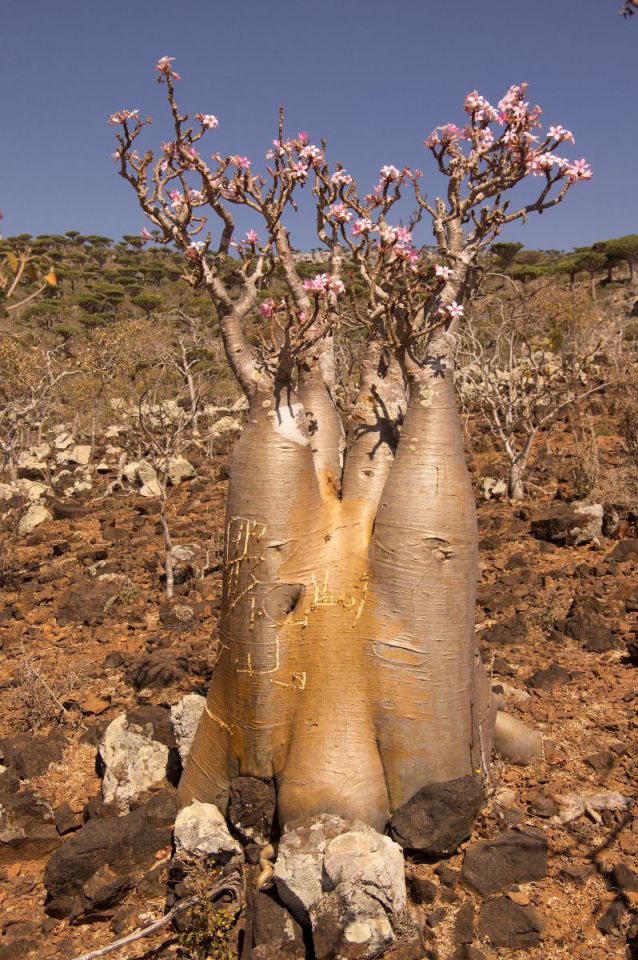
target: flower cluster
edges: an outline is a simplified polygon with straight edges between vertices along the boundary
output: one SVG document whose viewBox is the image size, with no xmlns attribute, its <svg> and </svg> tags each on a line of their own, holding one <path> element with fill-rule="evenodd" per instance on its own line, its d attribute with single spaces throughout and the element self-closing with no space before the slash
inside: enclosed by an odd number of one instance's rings
<svg viewBox="0 0 638 960">
<path fill-rule="evenodd" d="M 348 222 L 352 219 L 352 214 L 345 203 L 336 203 L 328 208 L 327 214 L 329 218 L 334 220 L 337 224 L 344 224 Z"/>
<path fill-rule="evenodd" d="M 304 289 L 315 294 L 327 294 L 331 292 L 337 293 L 343 293 L 345 289 L 343 282 L 338 278 L 325 273 L 317 275 L 313 278 L 305 280 L 303 284 Z"/>
<path fill-rule="evenodd" d="M 398 168 L 392 165 L 384 165 L 380 171 L 380 175 L 382 182 L 386 182 L 388 183 L 393 182 L 399 179 L 401 175 L 401 173 Z"/>
<path fill-rule="evenodd" d="M 163 56 L 156 62 L 155 69 L 163 76 L 160 76 L 160 80 L 164 77 L 171 77 L 176 80 L 180 80 L 181 76 L 173 70 L 171 65 L 175 58 L 173 57 Z"/>
<path fill-rule="evenodd" d="M 470 116 L 470 122 L 462 129 L 452 122 L 438 127 L 423 142 L 435 152 L 440 164 L 444 154 L 457 158 L 463 158 L 462 142 L 467 141 L 471 146 L 470 164 L 485 157 L 501 147 L 505 160 L 512 163 L 526 174 L 551 176 L 555 179 L 566 179 L 570 182 L 591 178 L 592 172 L 586 161 L 569 161 L 554 155 L 550 150 L 560 142 L 575 141 L 571 131 L 559 125 L 550 126 L 542 143 L 539 136 L 541 109 L 525 100 L 527 84 L 512 85 L 494 108 L 476 89 L 465 97 L 465 110 Z M 495 121 L 505 128 L 497 138 L 490 126 Z"/>
<path fill-rule="evenodd" d="M 249 171 L 251 167 L 251 162 L 246 156 L 234 155 L 229 158 L 231 163 L 236 166 L 240 170 L 245 171 Z"/>
<path fill-rule="evenodd" d="M 139 109 L 131 110 L 125 109 L 111 115 L 107 123 L 112 126 L 125 123 L 130 120 L 139 120 Z"/>
<path fill-rule="evenodd" d="M 353 183 L 353 178 L 346 171 L 339 167 L 331 176 L 330 181 L 335 186 L 346 186 Z"/>
<path fill-rule="evenodd" d="M 217 117 L 211 114 L 205 114 L 199 113 L 195 115 L 195 119 L 199 120 L 202 124 L 202 126 L 208 129 L 215 129 L 219 126 L 219 122 Z"/>
</svg>

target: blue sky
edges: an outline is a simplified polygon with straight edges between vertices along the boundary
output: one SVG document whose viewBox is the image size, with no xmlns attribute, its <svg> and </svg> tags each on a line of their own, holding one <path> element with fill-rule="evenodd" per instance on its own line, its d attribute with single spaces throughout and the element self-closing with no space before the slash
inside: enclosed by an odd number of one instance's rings
<svg viewBox="0 0 638 960">
<path fill-rule="evenodd" d="M 314 141 L 326 136 L 331 158 L 340 160 L 366 187 L 375 183 L 380 165 L 387 163 L 422 167 L 425 187 L 433 171 L 422 141 L 436 124 L 463 120 L 462 97 L 473 88 L 496 101 L 511 83 L 528 80 L 530 99 L 542 105 L 547 123 L 561 123 L 575 132 L 576 144 L 569 156 L 586 157 L 595 169 L 592 183 L 578 185 L 560 207 L 511 229 L 505 237 L 543 248 L 568 248 L 606 237 L 638 232 L 638 135 L 636 81 L 638 18 L 626 21 L 616 14 L 621 0 L 310 0 L 247 0 L 231 3 L 214 0 L 45 0 L 24 0 L 3 5 L 0 56 L 2 146 L 0 197 L 4 234 L 78 231 L 118 237 L 145 225 L 129 187 L 117 176 L 111 156 L 114 132 L 105 122 L 113 111 L 129 106 L 155 118 L 148 145 L 162 139 L 162 89 L 154 81 L 154 63 L 161 54 L 176 56 L 175 68 L 184 76 L 178 90 L 183 109 L 217 114 L 221 127 L 209 136 L 211 150 L 249 155 L 256 166 L 275 133 L 278 104 L 286 106 L 288 132 L 307 129 Z M 291 224 L 295 244 L 303 249 L 316 245 L 310 218 L 302 212 Z"/>
</svg>

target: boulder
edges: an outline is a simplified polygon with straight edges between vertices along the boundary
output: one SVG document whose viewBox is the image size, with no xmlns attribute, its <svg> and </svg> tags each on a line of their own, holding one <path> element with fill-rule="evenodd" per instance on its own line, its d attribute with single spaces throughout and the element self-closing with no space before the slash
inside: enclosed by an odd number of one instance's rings
<svg viewBox="0 0 638 960">
<path fill-rule="evenodd" d="M 463 880 L 484 895 L 500 891 L 512 885 L 541 879 L 547 875 L 547 841 L 542 834 L 535 832 L 507 830 L 490 840 L 482 840 L 473 844 L 466 850 L 461 874 Z"/>
<path fill-rule="evenodd" d="M 158 650 L 148 656 L 144 656 L 134 661 L 127 671 L 125 677 L 128 683 L 136 689 L 161 689 L 181 680 L 189 673 L 190 667 L 189 659 L 185 656 L 164 650 Z"/>
<path fill-rule="evenodd" d="M 214 804 L 195 801 L 180 810 L 175 821 L 174 838 L 176 856 L 181 859 L 209 859 L 218 864 L 226 863 L 235 856 L 243 856 L 242 846 L 230 835 L 224 816 Z"/>
<path fill-rule="evenodd" d="M 121 813 L 128 810 L 130 802 L 147 790 L 161 786 L 167 780 L 175 784 L 181 766 L 169 719 L 168 711 L 158 707 L 144 706 L 131 711 L 114 719 L 106 729 L 99 747 L 99 758 L 103 771 L 102 794 L 105 804 L 114 804 Z"/>
<path fill-rule="evenodd" d="M 331 815 L 318 815 L 303 821 L 295 821 L 289 824 L 281 838 L 274 870 L 274 880 L 278 894 L 301 923 L 308 923 L 311 910 L 325 894 L 335 890 L 344 883 L 350 892 L 354 887 L 367 898 L 371 898 L 389 914 L 400 913 L 406 908 L 406 893 L 403 855 L 400 846 L 361 821 L 346 821 Z M 322 913 L 317 906 L 317 917 Z M 348 910 L 341 914 L 345 919 Z"/>
<path fill-rule="evenodd" d="M 430 856 L 444 856 L 453 853 L 469 835 L 484 800 L 484 792 L 478 779 L 469 775 L 446 782 L 432 784 L 423 788 L 410 800 L 395 812 L 390 823 L 391 836 L 403 847 Z"/>
<path fill-rule="evenodd" d="M 156 795 L 145 805 L 124 816 L 90 820 L 70 837 L 50 858 L 44 873 L 44 884 L 48 895 L 45 911 L 52 917 L 74 919 L 97 910 L 102 911 L 111 907 L 124 898 L 143 873 L 156 864 L 158 851 L 170 848 L 172 826 L 176 812 L 175 795 L 171 792 Z"/>
<path fill-rule="evenodd" d="M 27 733 L 17 734 L 0 740 L 0 761 L 5 765 L 22 780 L 28 780 L 42 776 L 53 762 L 58 762 L 62 759 L 67 742 L 66 738 L 59 728 L 53 728 L 47 735 Z"/>
<path fill-rule="evenodd" d="M 46 457 L 41 457 L 36 455 L 31 451 L 21 451 L 18 457 L 17 464 L 17 477 L 35 480 L 40 480 L 45 476 L 47 469 Z"/>
<path fill-rule="evenodd" d="M 224 416 L 214 423 L 212 427 L 212 436 L 215 437 L 235 435 L 241 434 L 242 426 L 235 418 L 228 416 Z"/>
<path fill-rule="evenodd" d="M 318 900 L 309 908 L 315 960 L 331 960 L 335 957 L 346 958 L 376 958 L 390 947 L 395 938 L 391 923 L 384 906 L 375 898 L 355 883 L 344 882 Z"/>
<path fill-rule="evenodd" d="M 590 504 L 574 503 L 569 505 L 561 504 L 539 514 L 532 518 L 531 529 L 532 535 L 537 539 L 565 546 L 575 546 L 591 543 L 599 545 L 602 536 L 603 508 L 602 504 Z"/>
<path fill-rule="evenodd" d="M 206 698 L 199 694 L 194 693 L 185 695 L 178 703 L 172 705 L 170 711 L 171 723 L 182 763 L 184 763 L 189 753 L 198 725 L 206 704 Z"/>
<path fill-rule="evenodd" d="M 157 479 L 153 479 L 150 481 L 143 484 L 140 488 L 139 492 L 142 497 L 151 498 L 159 497 L 161 494 L 161 488 Z"/>
<path fill-rule="evenodd" d="M 52 493 L 51 487 L 44 483 L 29 479 L 19 479 L 12 484 L 17 493 L 33 503 L 37 502 L 44 496 Z"/>
<path fill-rule="evenodd" d="M 52 519 L 52 514 L 42 505 L 38 503 L 33 503 L 27 510 L 20 520 L 18 526 L 18 534 L 21 536 L 26 536 L 43 523 Z"/>
<path fill-rule="evenodd" d="M 91 445 L 75 445 L 67 455 L 67 462 L 70 463 L 86 466 L 90 462 L 91 456 Z"/>
<path fill-rule="evenodd" d="M 619 562 L 626 562 L 631 560 L 638 561 L 638 539 L 626 539 L 619 542 L 607 556 L 605 560 Z"/>
<path fill-rule="evenodd" d="M 167 477 L 170 484 L 176 486 L 186 480 L 193 479 L 196 475 L 195 467 L 186 459 L 181 456 L 170 458 L 167 464 Z"/>
<path fill-rule="evenodd" d="M 0 793 L 0 866 L 40 859 L 49 854 L 58 847 L 61 841 L 56 829 L 53 812 L 48 802 L 29 789 L 22 792 Z"/>
<path fill-rule="evenodd" d="M 75 445 L 75 441 L 72 435 L 69 432 L 65 431 L 55 437 L 54 442 L 54 446 L 57 450 L 62 451 L 67 449 L 70 447 Z"/>
</svg>

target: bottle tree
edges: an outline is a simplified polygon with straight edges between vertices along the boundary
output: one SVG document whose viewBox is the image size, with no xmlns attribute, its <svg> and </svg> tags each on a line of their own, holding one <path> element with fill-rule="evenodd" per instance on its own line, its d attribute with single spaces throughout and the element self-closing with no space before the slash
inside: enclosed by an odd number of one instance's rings
<svg viewBox="0 0 638 960">
<path fill-rule="evenodd" d="M 496 714 L 474 633 L 477 526 L 453 384 L 456 334 L 477 281 L 477 256 L 508 224 L 557 205 L 576 181 L 592 176 L 585 160 L 565 161 L 553 151 L 573 136 L 560 125 L 541 133 L 540 110 L 526 102 L 526 84 L 511 87 L 496 108 L 474 91 L 465 98 L 466 126 L 447 123 L 424 141 L 447 185 L 441 197 L 429 198 L 419 171 L 385 165 L 372 192 L 361 194 L 353 177 L 302 132 L 287 139 L 282 119 L 262 174 L 245 155 L 207 154 L 205 137 L 219 126 L 215 115 L 198 113 L 191 119 L 178 108 L 172 59 L 164 56 L 156 65 L 172 118 L 173 138 L 156 153 L 136 149 L 149 120 L 125 109 L 110 118 L 119 131 L 115 159 L 162 242 L 184 251 L 186 280 L 208 293 L 216 311 L 229 364 L 249 403 L 247 424 L 233 454 L 226 516 L 220 648 L 207 703 L 180 785 L 182 803 L 194 798 L 225 806 L 230 782 L 240 774 L 276 780 L 280 823 L 322 812 L 361 819 L 382 830 L 390 814 L 424 786 L 488 769 Z M 313 191 L 319 239 L 330 254 L 327 272 L 304 280 L 297 268 L 284 218 L 303 188 Z M 361 325 L 367 339 L 356 403 L 346 432 L 335 403 L 335 335 L 344 323 Z M 422 217 L 432 220 L 437 262 L 414 242 L 413 228 Z M 526 735 L 504 718 L 495 725 L 500 749 L 517 749 Z M 239 240 L 233 216 L 238 206 L 252 211 L 260 227 Z M 510 192 L 530 175 L 541 183 L 527 202 L 513 207 Z M 416 212 L 406 227 L 396 223 L 398 203 L 411 194 Z M 268 295 L 274 269 L 285 282 L 284 296 Z"/>
</svg>

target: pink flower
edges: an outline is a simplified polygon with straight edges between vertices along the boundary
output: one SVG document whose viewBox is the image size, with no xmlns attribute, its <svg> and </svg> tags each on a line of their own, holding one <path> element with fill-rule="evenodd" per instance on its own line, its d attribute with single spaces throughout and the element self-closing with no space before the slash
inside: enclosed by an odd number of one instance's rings
<svg viewBox="0 0 638 960">
<path fill-rule="evenodd" d="M 345 289 L 343 282 L 339 278 L 323 273 L 316 276 L 303 282 L 304 289 L 315 294 L 326 294 L 330 292 L 339 293 L 343 293 Z"/>
<path fill-rule="evenodd" d="M 131 110 L 125 109 L 111 115 L 108 121 L 109 125 L 115 125 L 126 122 L 133 119 L 139 119 L 139 109 Z"/>
<path fill-rule="evenodd" d="M 367 218 L 362 218 L 354 222 L 351 229 L 354 237 L 377 229 L 371 220 Z"/>
<path fill-rule="evenodd" d="M 171 64 L 175 59 L 174 57 L 162 56 L 157 62 L 155 66 L 155 70 L 167 76 L 171 76 L 177 80 L 181 79 L 180 75 L 172 70 Z"/>
<path fill-rule="evenodd" d="M 569 163 L 565 171 L 567 178 L 573 182 L 577 180 L 588 180 L 592 178 L 593 173 L 588 162 L 584 158 L 579 160 Z"/>
<path fill-rule="evenodd" d="M 249 230 L 246 234 L 246 242 L 252 245 L 259 243 L 259 237 L 255 230 Z"/>
<path fill-rule="evenodd" d="M 549 153 L 540 154 L 538 153 L 533 153 L 528 157 L 526 165 L 527 171 L 536 176 L 549 172 L 553 166 L 557 163 L 557 159 L 553 154 Z"/>
<path fill-rule="evenodd" d="M 333 218 L 336 222 L 341 224 L 349 222 L 352 218 L 352 214 L 344 203 L 337 203 L 328 208 L 327 214 L 329 218 Z"/>
<path fill-rule="evenodd" d="M 153 239 L 152 235 L 145 226 L 140 232 L 140 235 L 144 242 L 147 242 Z"/>
<path fill-rule="evenodd" d="M 219 122 L 216 116 L 209 114 L 204 114 L 200 113 L 195 116 L 202 124 L 206 128 L 211 129 L 215 129 L 219 126 Z"/>
<path fill-rule="evenodd" d="M 305 145 L 299 153 L 300 160 L 303 160 L 312 165 L 323 160 L 323 154 L 321 150 L 314 145 Z"/>
<path fill-rule="evenodd" d="M 342 185 L 348 185 L 353 182 L 353 178 L 342 169 L 337 169 L 332 175 L 330 179 L 332 184 L 339 186 Z"/>
<path fill-rule="evenodd" d="M 303 130 L 297 133 L 297 138 L 302 145 L 305 145 L 309 143 L 309 134 Z"/>
<path fill-rule="evenodd" d="M 443 316 L 447 316 L 451 319 L 461 318 L 464 314 L 464 307 L 453 300 L 449 305 L 442 305 L 439 309 L 439 313 Z"/>
<path fill-rule="evenodd" d="M 380 173 L 382 180 L 388 182 L 392 182 L 400 178 L 401 175 L 399 170 L 395 166 L 391 165 L 386 165 L 381 168 Z"/>
<path fill-rule="evenodd" d="M 446 266 L 435 264 L 434 268 L 436 277 L 444 281 L 450 280 L 453 275 L 453 270 Z"/>
<path fill-rule="evenodd" d="M 464 105 L 467 113 L 474 114 L 475 119 L 480 123 L 485 122 L 491 122 L 497 118 L 497 112 L 489 102 L 475 90 L 470 93 L 466 96 Z"/>
<path fill-rule="evenodd" d="M 298 179 L 302 184 L 306 180 L 308 173 L 308 166 L 302 161 L 291 161 L 290 168 L 292 179 Z"/>
<path fill-rule="evenodd" d="M 196 241 L 191 243 L 185 251 L 185 256 L 192 260 L 200 260 L 205 246 L 204 242 L 200 241 Z"/>
<path fill-rule="evenodd" d="M 183 205 L 185 199 L 183 193 L 177 189 L 172 189 L 174 190 L 169 191 L 169 197 L 174 208 L 178 207 Z"/>
<path fill-rule="evenodd" d="M 263 317 L 267 318 L 271 317 L 276 308 L 276 304 L 273 298 L 269 298 L 262 303 L 259 308 L 261 313 Z"/>
<path fill-rule="evenodd" d="M 236 166 L 241 170 L 249 170 L 251 166 L 251 161 L 247 157 L 243 156 L 237 155 L 230 157 L 230 162 Z"/>
<path fill-rule="evenodd" d="M 573 144 L 574 140 L 573 134 L 568 130 L 559 125 L 555 126 L 550 126 L 547 133 L 548 137 L 561 141 L 570 140 Z"/>
</svg>

